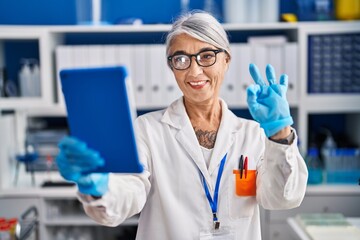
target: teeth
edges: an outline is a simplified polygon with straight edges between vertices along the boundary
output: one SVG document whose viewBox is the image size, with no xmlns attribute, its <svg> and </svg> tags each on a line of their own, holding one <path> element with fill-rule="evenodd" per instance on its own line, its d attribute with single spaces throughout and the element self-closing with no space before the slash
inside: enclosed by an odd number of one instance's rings
<svg viewBox="0 0 360 240">
<path fill-rule="evenodd" d="M 195 86 L 202 85 L 206 83 L 206 81 L 198 81 L 196 82 L 190 82 L 190 85 Z"/>
</svg>

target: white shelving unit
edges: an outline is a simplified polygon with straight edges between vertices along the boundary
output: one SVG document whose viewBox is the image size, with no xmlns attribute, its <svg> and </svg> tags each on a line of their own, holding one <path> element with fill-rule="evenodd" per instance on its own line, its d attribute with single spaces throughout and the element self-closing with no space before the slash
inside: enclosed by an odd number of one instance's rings
<svg viewBox="0 0 360 240">
<path fill-rule="evenodd" d="M 310 94 L 307 87 L 308 81 L 307 75 L 308 71 L 308 37 L 312 35 L 337 34 L 360 33 L 360 24 L 359 20 L 354 22 L 332 22 L 324 24 L 320 23 L 305 23 L 299 24 L 298 33 L 299 38 L 298 41 L 300 51 L 299 54 L 299 79 L 300 93 L 299 116 L 299 127 L 300 131 L 298 133 L 301 140 L 302 138 L 302 146 L 304 153 L 308 144 L 308 116 L 311 114 L 326 114 L 330 113 L 347 114 L 353 114 L 357 120 L 357 125 L 351 127 L 356 129 L 360 128 L 359 113 L 360 115 L 360 93 L 328 94 L 321 93 L 317 94 Z M 353 135 L 354 139 L 360 145 L 360 136 Z"/>
<path fill-rule="evenodd" d="M 295 116 L 303 149 L 305 151 L 307 144 L 307 127 L 308 129 L 307 117 L 309 113 L 360 113 L 360 94 L 307 94 L 307 40 L 309 35 L 316 34 L 328 34 L 355 33 L 360 31 L 360 21 L 350 22 L 290 23 L 254 24 L 224 24 L 225 29 L 232 35 L 241 34 L 245 33 L 251 36 L 254 32 L 262 32 L 266 35 L 273 34 L 279 35 L 279 31 L 284 34 L 293 41 L 298 43 L 299 51 L 299 72 L 299 76 L 298 93 L 299 99 L 296 103 L 291 103 L 291 107 L 297 110 L 298 116 Z M 4 65 L 2 42 L 6 40 L 35 40 L 39 42 L 39 53 L 41 64 L 42 94 L 41 98 L 0 98 L 0 109 L 16 109 L 33 110 L 39 112 L 41 108 L 45 108 L 44 112 L 51 108 L 62 108 L 59 112 L 66 114 L 61 103 L 60 106 L 56 101 L 59 87 L 55 70 L 56 66 L 54 54 L 57 46 L 66 44 L 66 40 L 67 36 L 77 34 L 104 34 L 108 35 L 115 34 L 142 34 L 148 36 L 160 33 L 164 34 L 170 29 L 170 25 L 154 25 L 132 26 L 125 26 L 0 26 L 0 64 Z M 247 108 L 246 103 L 242 102 L 232 107 L 239 108 Z"/>
<path fill-rule="evenodd" d="M 49 188 L 43 189 L 33 188 L 27 189 L 5 190 L 0 193 L 0 206 L 7 206 L 6 209 L 2 207 L 0 210 L 0 216 L 8 218 L 18 217 L 31 206 L 35 206 L 37 208 L 39 216 L 38 221 L 39 221 L 38 230 L 39 239 L 55 239 L 55 235 L 58 229 L 72 229 L 75 227 L 79 227 L 82 229 L 90 229 L 96 236 L 91 239 L 103 239 L 104 235 L 103 231 L 116 232 L 116 229 L 112 230 L 108 227 L 103 227 L 85 215 L 81 205 L 78 201 L 76 195 L 76 188 L 70 187 L 64 187 L 60 188 Z M 135 215 L 121 224 L 117 229 L 119 231 L 124 227 L 132 227 L 137 226 L 138 220 L 138 215 Z M 110 237 L 105 239 L 114 239 Z"/>
<path fill-rule="evenodd" d="M 360 216 L 360 208 L 357 207 L 360 200 L 360 190 L 359 186 L 353 185 L 316 185 L 312 186 L 308 186 L 304 199 L 300 207 L 288 210 L 282 210 L 274 211 L 262 210 L 262 232 L 264 240 L 287 240 L 292 239 L 292 231 L 287 223 L 287 219 L 301 213 L 341 213 L 348 217 L 356 217 Z"/>
<path fill-rule="evenodd" d="M 308 37 L 312 35 L 360 33 L 360 21 L 353 22 L 327 22 L 293 23 L 255 24 L 224 24 L 225 29 L 229 32 L 232 41 L 244 42 L 242 36 L 262 35 L 286 35 L 290 41 L 298 44 L 298 78 L 297 86 L 298 100 L 290 103 L 297 130 L 301 143 L 301 149 L 304 154 L 308 145 L 309 124 L 308 119 L 311 114 L 345 114 L 349 119 L 349 133 L 353 133 L 349 136 L 358 144 L 360 144 L 360 94 L 309 94 L 307 89 L 308 55 Z M 145 36 L 153 36 L 159 43 L 166 32 L 170 30 L 170 25 L 146 25 L 142 26 L 15 26 L 0 26 L 0 67 L 5 66 L 3 41 L 15 41 L 34 40 L 39 42 L 39 54 L 41 65 L 41 88 L 43 95 L 39 98 L 0 98 L 0 110 L 15 110 L 17 120 L 23 116 L 39 116 L 43 114 L 49 116 L 67 116 L 63 105 L 57 102 L 59 87 L 56 74 L 55 50 L 57 46 L 66 45 L 69 37 L 74 36 L 87 36 L 96 35 L 101 37 L 122 36 L 132 35 L 138 40 Z M 319 209 L 324 212 L 331 210 L 354 214 L 360 214 L 351 210 L 336 206 L 341 205 L 344 200 L 349 208 L 359 200 L 360 193 L 356 186 L 322 186 L 316 187 L 309 187 L 303 204 L 299 209 L 278 212 L 262 211 L 263 236 L 264 240 L 285 240 L 291 237 L 282 229 L 286 228 L 286 218 L 300 212 L 315 211 Z M 83 215 L 67 215 L 52 219 L 47 217 L 46 212 L 50 205 L 60 199 L 67 201 L 75 201 L 75 193 L 71 190 L 61 191 L 57 189 L 48 191 L 44 195 L 44 190 L 34 191 L 26 197 L 41 209 L 41 217 L 40 232 L 43 239 L 50 239 L 54 231 L 59 227 L 81 226 L 86 227 L 93 227 L 97 225 Z M 0 207 L 5 203 L 4 198 L 15 200 L 26 198 L 16 194 L 5 193 L 0 190 Z M 17 143 L 19 144 L 24 136 L 21 118 L 16 125 L 18 129 Z M 247 109 L 245 101 L 229 107 L 240 109 Z M 77 44 L 92 44 L 82 38 Z M 313 201 L 320 204 L 319 208 L 314 209 Z M 136 224 L 137 219 L 132 219 L 128 224 Z M 155 44 L 151 38 L 148 42 L 143 44 Z M 8 161 L 1 158 L 0 161 Z M 246 94 L 244 89 L 242 94 Z"/>
<path fill-rule="evenodd" d="M 38 42 L 39 48 L 39 56 L 41 63 L 41 69 L 40 73 L 41 81 L 41 97 L 25 97 L 19 98 L 20 97 L 0 98 L 0 109 L 10 110 L 15 109 L 24 109 L 41 107 L 46 106 L 52 106 L 54 101 L 53 96 L 54 87 L 52 78 L 54 61 L 52 59 L 52 50 L 55 41 L 51 40 L 49 32 L 43 28 L 14 27 L 7 26 L 9 27 L 0 27 L 0 67 L 4 67 L 6 64 L 4 58 L 4 49 L 3 45 L 4 41 L 17 41 L 17 42 L 33 40 Z"/>
</svg>

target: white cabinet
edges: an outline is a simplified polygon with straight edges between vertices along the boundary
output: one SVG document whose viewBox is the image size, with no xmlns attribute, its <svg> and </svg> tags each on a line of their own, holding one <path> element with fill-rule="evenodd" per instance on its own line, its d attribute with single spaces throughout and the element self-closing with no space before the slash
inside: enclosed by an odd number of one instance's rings
<svg viewBox="0 0 360 240">
<path fill-rule="evenodd" d="M 269 211 L 264 209 L 262 212 L 262 231 L 264 240 L 290 240 L 292 235 L 290 227 L 287 223 L 287 218 L 294 217 L 298 214 L 303 213 L 342 213 L 346 217 L 356 217 L 360 216 L 360 209 L 358 205 L 360 201 L 360 190 L 358 186 L 344 185 L 321 185 L 317 186 L 308 186 L 308 188 L 304 199 L 301 205 L 297 208 L 286 210 Z"/>
<path fill-rule="evenodd" d="M 53 93 L 54 89 L 53 80 L 53 67 L 54 63 L 52 53 L 52 47 L 56 42 L 58 40 L 51 39 L 51 36 L 46 28 L 38 27 L 22 27 L 0 26 L 0 68 L 4 68 L 8 66 L 5 57 L 5 43 L 17 43 L 20 47 L 22 42 L 25 44 L 29 42 L 35 43 L 37 46 L 39 59 L 38 59 L 40 66 L 40 77 L 41 81 L 40 88 L 41 93 L 39 97 L 22 97 L 18 96 L 8 97 L 0 97 L 0 109 L 5 110 L 34 108 L 53 105 L 54 97 Z M 10 79 L 17 86 L 18 80 L 17 74 Z M 20 91 L 19 86 L 17 88 L 18 95 Z M 28 54 L 23 53 L 25 57 Z M 19 62 L 22 59 L 18 59 Z"/>
<path fill-rule="evenodd" d="M 360 135 L 355 133 L 359 131 L 360 125 L 359 117 L 360 111 L 360 93 L 310 93 L 308 84 L 309 62 L 309 37 L 314 36 L 330 35 L 334 36 L 338 35 L 355 34 L 360 37 L 360 21 L 355 21 L 346 23 L 342 22 L 331 22 L 327 24 L 317 23 L 305 23 L 299 24 L 298 32 L 299 56 L 299 69 L 300 91 L 299 120 L 299 136 L 302 141 L 302 146 L 304 153 L 308 146 L 309 136 L 309 116 L 313 114 L 345 114 L 348 118 L 348 128 L 347 133 L 351 139 L 359 145 L 360 145 Z M 354 64 L 360 64 L 360 59 L 354 60 Z M 360 52 L 357 48 L 357 57 L 360 56 Z M 357 80 L 359 86 L 359 76 Z"/>
<path fill-rule="evenodd" d="M 0 207 L 1 205 L 0 212 L 0 216 L 6 218 L 19 217 L 29 208 L 33 206 L 37 207 L 35 208 L 40 208 L 40 202 L 39 198 L 33 197 L 29 197 L 25 196 L 18 198 L 20 197 L 13 197 L 15 196 L 7 197 L 1 197 L 1 194 L 0 196 Z"/>
<path fill-rule="evenodd" d="M 0 217 L 11 218 L 20 218 L 21 215 L 32 206 L 36 207 L 38 214 L 38 225 L 37 229 L 40 240 L 56 239 L 57 235 L 66 235 L 70 240 L 70 236 L 75 239 L 110 239 L 116 239 L 126 233 L 129 236 L 133 236 L 136 232 L 138 220 L 138 215 L 128 219 L 119 226 L 115 228 L 105 227 L 98 224 L 87 216 L 84 211 L 81 204 L 76 197 L 76 188 L 44 188 L 42 189 L 29 189 L 4 191 L 0 192 Z"/>
<path fill-rule="evenodd" d="M 40 199 L 36 197 L 32 196 L 24 196 L 20 197 L 14 196 L 8 196 L 2 197 L 0 194 L 0 218 L 10 219 L 15 218 L 20 221 L 23 215 L 27 222 L 22 221 L 21 227 L 22 227 L 29 237 L 29 239 L 36 239 L 40 237 L 40 226 L 35 227 L 33 228 L 29 228 L 30 224 L 36 224 L 36 217 L 35 212 L 31 211 L 28 215 L 24 216 L 31 208 L 35 208 L 38 212 L 41 207 Z"/>
</svg>

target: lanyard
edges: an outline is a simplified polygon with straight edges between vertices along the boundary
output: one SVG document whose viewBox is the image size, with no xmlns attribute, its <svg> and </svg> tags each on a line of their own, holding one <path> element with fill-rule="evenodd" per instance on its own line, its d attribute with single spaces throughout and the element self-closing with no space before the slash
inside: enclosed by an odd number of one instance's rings
<svg viewBox="0 0 360 240">
<path fill-rule="evenodd" d="M 201 174 L 202 179 L 205 192 L 211 208 L 213 213 L 213 218 L 215 229 L 217 229 L 219 228 L 219 224 L 217 216 L 218 200 L 219 185 L 220 185 L 221 178 L 226 160 L 227 155 L 226 153 L 221 161 L 217 177 L 214 194 L 214 198 L 212 198 L 207 185 L 204 177 L 202 173 Z"/>
</svg>

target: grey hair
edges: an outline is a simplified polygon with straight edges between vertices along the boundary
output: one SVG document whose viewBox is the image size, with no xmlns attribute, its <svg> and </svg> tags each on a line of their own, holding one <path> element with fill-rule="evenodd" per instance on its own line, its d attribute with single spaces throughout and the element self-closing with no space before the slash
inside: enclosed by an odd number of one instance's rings
<svg viewBox="0 0 360 240">
<path fill-rule="evenodd" d="M 186 34 L 199 40 L 210 44 L 220 49 L 225 49 L 230 57 L 230 46 L 227 34 L 222 26 L 213 16 L 206 12 L 202 11 L 193 11 L 180 16 L 173 24 L 171 29 L 167 35 L 166 40 L 166 54 L 169 55 L 169 49 L 172 43 L 172 40 L 177 36 L 181 34 Z"/>
</svg>

